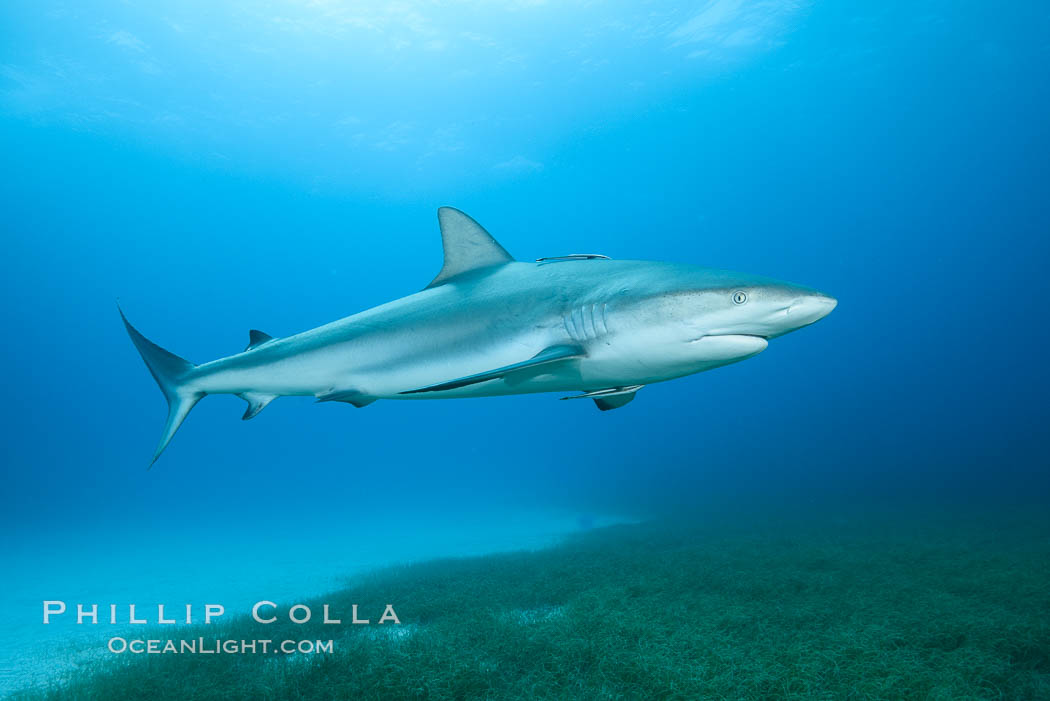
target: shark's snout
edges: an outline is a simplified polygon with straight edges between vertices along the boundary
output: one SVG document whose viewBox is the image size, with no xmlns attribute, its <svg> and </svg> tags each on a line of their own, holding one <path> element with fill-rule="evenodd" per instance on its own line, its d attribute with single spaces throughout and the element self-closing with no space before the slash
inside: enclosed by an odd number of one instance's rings
<svg viewBox="0 0 1050 701">
<path fill-rule="evenodd" d="M 787 306 L 775 313 L 770 321 L 774 331 L 767 336 L 771 339 L 813 324 L 830 314 L 837 304 L 837 299 L 824 294 L 815 292 L 804 294 L 794 298 Z"/>
<path fill-rule="evenodd" d="M 794 323 L 798 324 L 796 328 L 814 323 L 828 315 L 837 306 L 837 299 L 820 293 L 806 295 L 794 301 L 787 309 L 787 317 Z"/>
<path fill-rule="evenodd" d="M 723 314 L 719 319 L 722 323 L 705 329 L 704 335 L 710 336 L 733 335 L 747 335 L 772 339 L 813 324 L 828 315 L 837 306 L 837 300 L 825 294 L 797 287 L 782 286 L 756 290 L 755 299 L 750 301 L 745 294 L 742 302 L 735 302 L 729 314 Z"/>
</svg>

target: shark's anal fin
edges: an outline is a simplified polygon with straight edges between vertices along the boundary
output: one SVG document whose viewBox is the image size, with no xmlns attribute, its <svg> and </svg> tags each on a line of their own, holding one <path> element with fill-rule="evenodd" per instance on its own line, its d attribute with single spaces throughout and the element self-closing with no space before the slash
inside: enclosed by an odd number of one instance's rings
<svg viewBox="0 0 1050 701">
<path fill-rule="evenodd" d="M 585 398 L 592 398 L 598 408 L 602 411 L 607 411 L 621 407 L 633 400 L 637 391 L 645 385 L 632 385 L 634 386 L 617 387 L 593 391 L 582 394 L 565 397 L 561 397 L 562 400 Z"/>
<path fill-rule="evenodd" d="M 248 402 L 249 406 L 242 417 L 242 420 L 248 420 L 259 414 L 277 395 L 266 394 L 253 392 L 244 392 L 237 395 L 241 398 Z"/>
<path fill-rule="evenodd" d="M 255 329 L 249 330 L 249 343 L 245 350 L 251 350 L 259 346 L 267 343 L 273 340 L 273 337 L 261 331 Z"/>
<path fill-rule="evenodd" d="M 459 210 L 449 207 L 441 207 L 438 211 L 439 224 L 441 232 L 444 257 L 443 267 L 427 288 L 435 287 L 460 274 L 474 270 L 511 262 L 513 258 L 490 234 L 473 219 Z"/>
<path fill-rule="evenodd" d="M 508 365 L 488 371 L 466 376 L 452 380 L 415 389 L 401 392 L 399 394 L 411 394 L 449 390 L 505 377 L 512 374 L 517 375 L 523 372 L 539 368 L 554 363 L 584 357 L 585 351 L 580 346 L 564 345 L 547 347 L 528 360 Z"/>
<path fill-rule="evenodd" d="M 328 402 L 332 401 L 348 403 L 357 408 L 361 408 L 375 402 L 377 398 L 365 394 L 359 391 L 351 389 L 347 390 L 333 390 L 316 395 L 316 402 Z"/>
</svg>

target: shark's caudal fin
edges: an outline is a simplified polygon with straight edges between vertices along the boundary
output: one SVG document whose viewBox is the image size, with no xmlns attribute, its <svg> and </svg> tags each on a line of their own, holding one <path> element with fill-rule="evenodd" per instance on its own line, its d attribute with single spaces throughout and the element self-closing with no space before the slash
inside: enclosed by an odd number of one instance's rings
<svg viewBox="0 0 1050 701">
<path fill-rule="evenodd" d="M 438 211 L 439 226 L 441 231 L 444 256 L 444 263 L 441 271 L 426 288 L 435 287 L 462 273 L 478 269 L 513 262 L 513 258 L 490 234 L 473 219 L 459 210 L 449 207 L 441 207 Z"/>
<path fill-rule="evenodd" d="M 152 466 L 166 447 L 193 406 L 203 397 L 205 393 L 191 389 L 187 385 L 188 376 L 196 366 L 156 345 L 147 339 L 132 326 L 120 310 L 121 317 L 130 337 L 167 400 L 169 408 L 167 418 L 160 441 L 149 464 Z"/>
</svg>

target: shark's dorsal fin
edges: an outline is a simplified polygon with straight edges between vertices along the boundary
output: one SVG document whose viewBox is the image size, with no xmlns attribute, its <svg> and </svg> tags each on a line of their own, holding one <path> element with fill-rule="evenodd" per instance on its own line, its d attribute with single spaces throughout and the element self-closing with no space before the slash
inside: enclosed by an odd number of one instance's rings
<svg viewBox="0 0 1050 701">
<path fill-rule="evenodd" d="M 273 337 L 261 331 L 255 329 L 249 330 L 249 343 L 245 350 L 251 350 L 261 345 L 269 342 L 273 340 Z"/>
<path fill-rule="evenodd" d="M 442 207 L 437 210 L 444 254 L 444 263 L 440 272 L 426 288 L 434 287 L 443 284 L 451 278 L 469 271 L 499 265 L 514 261 L 513 257 L 482 227 L 473 219 L 459 210 L 449 207 Z"/>
</svg>

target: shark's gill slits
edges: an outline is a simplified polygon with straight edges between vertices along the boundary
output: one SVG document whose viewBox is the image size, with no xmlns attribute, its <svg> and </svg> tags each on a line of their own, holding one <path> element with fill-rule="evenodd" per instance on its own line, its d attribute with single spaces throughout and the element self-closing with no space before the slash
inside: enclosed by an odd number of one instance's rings
<svg viewBox="0 0 1050 701">
<path fill-rule="evenodd" d="M 564 327 L 571 338 L 575 341 L 584 341 L 593 340 L 608 333 L 606 303 L 593 303 L 582 305 L 574 308 L 562 318 Z"/>
<path fill-rule="evenodd" d="M 588 316 L 591 328 L 592 337 L 596 338 L 599 334 L 597 327 L 595 316 L 596 310 L 596 304 L 592 304 L 585 308 L 588 310 Z"/>
</svg>

